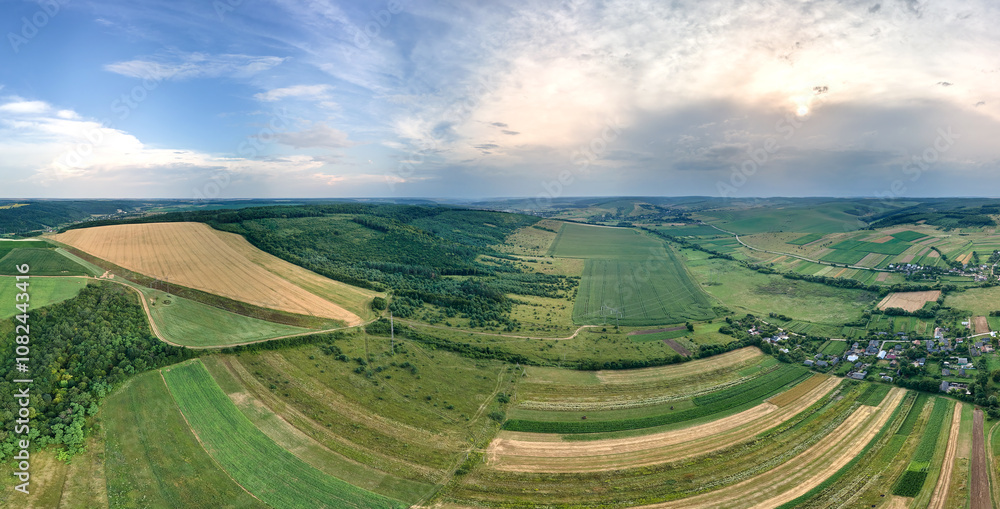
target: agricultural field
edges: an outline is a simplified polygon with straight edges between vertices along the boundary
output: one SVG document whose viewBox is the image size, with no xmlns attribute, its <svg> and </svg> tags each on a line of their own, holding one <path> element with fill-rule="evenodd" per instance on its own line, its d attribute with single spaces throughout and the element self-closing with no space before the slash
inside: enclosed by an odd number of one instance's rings
<svg viewBox="0 0 1000 509">
<path fill-rule="evenodd" d="M 889 294 L 878 304 L 878 308 L 884 310 L 888 308 L 899 308 L 911 312 L 919 310 L 928 302 L 936 301 L 940 296 L 942 292 L 936 291 L 914 292 L 897 292 Z"/>
<path fill-rule="evenodd" d="M 497 247 L 499 251 L 512 254 L 528 256 L 544 256 L 549 252 L 562 225 L 562 221 L 543 220 L 533 225 L 522 228 L 507 238 L 505 242 Z"/>
<path fill-rule="evenodd" d="M 56 249 L 49 244 L 43 242 L 42 244 L 49 247 L 18 247 L 7 252 L 4 256 L 0 257 L 0 275 L 15 275 L 20 274 L 15 267 L 27 263 L 30 267 L 30 275 L 39 276 L 86 276 L 92 274 L 87 269 L 62 254 L 62 250 Z M 13 242 L 6 242 L 6 244 L 16 244 Z M 4 248 L 0 247 L 0 253 Z"/>
<path fill-rule="evenodd" d="M 951 293 L 945 299 L 945 305 L 949 306 L 969 312 L 974 315 L 989 316 L 991 311 L 1000 311 L 1000 287 L 990 287 L 988 288 L 973 288 L 960 292 Z"/>
<path fill-rule="evenodd" d="M 552 256 L 586 259 L 583 277 L 577 296 L 573 314 L 574 321 L 581 324 L 659 325 L 714 317 L 709 299 L 690 278 L 684 266 L 672 250 L 661 242 L 635 230 L 564 224 L 552 248 Z"/>
<path fill-rule="evenodd" d="M 207 507 L 262 508 L 269 507 L 245 491 L 208 454 L 178 408 L 159 371 L 152 371 L 139 376 L 109 397 L 100 415 L 103 424 L 104 456 L 108 503 L 110 508 L 166 507 Z"/>
<path fill-rule="evenodd" d="M 812 263 L 794 256 L 881 267 L 907 256 L 918 263 L 939 247 L 949 260 L 988 256 L 995 231 L 949 231 L 909 224 L 867 230 L 858 218 L 874 213 L 859 200 L 775 200 L 768 205 L 725 203 L 593 199 L 560 215 L 613 225 L 630 221 L 686 240 L 669 242 L 638 228 L 597 226 L 477 210 L 351 203 L 309 205 L 270 212 L 191 214 L 206 223 L 141 223 L 70 230 L 53 239 L 133 270 L 203 290 L 291 313 L 338 313 L 359 326 L 323 332 L 242 315 L 130 281 L 93 283 L 108 291 L 90 297 L 85 276 L 32 279 L 32 306 L 81 297 L 51 335 L 34 347 L 48 364 L 44 396 L 84 403 L 34 417 L 47 425 L 84 421 L 83 446 L 69 464 L 60 459 L 72 444 L 55 443 L 33 454 L 39 489 L 30 499 L 13 498 L 9 463 L 0 464 L 0 507 L 280 507 L 679 508 L 986 507 L 993 473 L 1000 439 L 988 414 L 1000 383 L 975 377 L 1000 367 L 993 353 L 978 358 L 969 378 L 944 377 L 974 385 L 975 395 L 936 393 L 944 360 L 919 343 L 895 361 L 864 358 L 865 381 L 845 378 L 854 361 L 831 367 L 806 367 L 803 359 L 845 355 L 851 342 L 881 337 L 904 344 L 969 318 L 977 332 L 1000 328 L 996 288 L 946 289 L 945 308 L 930 309 L 940 291 L 884 293 L 837 286 L 851 281 L 916 286 L 901 275 Z M 82 275 L 100 276 L 90 262 L 40 242 L 0 243 L 0 256 L 32 255 L 43 272 L 76 266 Z M 743 261 L 829 278 L 824 284 L 750 270 Z M 140 291 L 157 332 L 182 348 L 164 344 L 148 333 L 146 316 L 117 282 Z M 920 317 L 879 314 L 887 307 L 928 308 Z M 740 238 L 771 253 L 748 250 L 709 224 L 740 233 Z M 394 321 L 371 308 L 374 297 L 385 297 Z M 0 315 L 0 337 L 12 338 L 14 320 Z M 734 259 L 709 255 L 687 242 L 733 255 Z M 0 285 L 0 300 L 13 301 L 13 285 Z M 119 378 L 104 386 L 93 381 L 109 371 Z M 9 406 L 0 406 L 0 419 L 9 424 Z M 766 342 L 780 327 L 789 337 Z M 11 362 L 0 378 L 13 377 Z M 926 356 L 924 368 L 909 361 Z"/>
<path fill-rule="evenodd" d="M 34 278 L 29 280 L 28 290 L 30 297 L 31 308 L 36 309 L 67 300 L 76 296 L 88 283 L 86 279 L 71 277 L 55 277 L 51 278 Z M 4 320 L 15 315 L 19 311 L 12 305 L 15 301 L 15 295 L 21 291 L 15 287 L 15 278 L 0 276 L 0 302 L 11 303 L 11 305 L 0 307 L 0 320 Z"/>
<path fill-rule="evenodd" d="M 723 260 L 711 259 L 707 253 L 691 250 L 680 250 L 682 258 L 690 272 L 706 291 L 722 305 L 734 310 L 741 310 L 766 316 L 770 312 L 779 313 L 803 321 L 833 325 L 860 318 L 862 311 L 874 303 L 877 295 L 866 291 L 831 287 L 806 281 L 785 279 L 780 276 L 762 274 Z"/>
<path fill-rule="evenodd" d="M 157 290 L 140 288 L 149 305 L 150 313 L 160 333 L 168 340 L 176 344 L 194 347 L 224 346 L 310 332 L 308 329 L 275 323 L 239 315 Z"/>
<path fill-rule="evenodd" d="M 769 232 L 834 233 L 859 229 L 864 223 L 859 224 L 858 217 L 845 212 L 855 207 L 856 204 L 846 202 L 842 203 L 832 202 L 823 204 L 790 204 L 782 206 L 767 206 L 739 209 L 706 211 L 701 213 L 705 221 L 727 230 L 741 234 L 749 234 Z"/>
<path fill-rule="evenodd" d="M 356 487 L 318 470 L 282 448 L 257 428 L 234 405 L 199 361 L 195 361 L 183 365 L 163 369 L 162 373 L 172 396 L 192 431 L 208 453 L 226 473 L 257 499 L 273 507 L 296 508 L 336 507 L 341 508 L 404 508 L 406 504 Z M 266 463 L 267 469 L 259 468 Z"/>
<path fill-rule="evenodd" d="M 341 320 L 348 324 L 361 323 L 361 317 L 297 285 L 254 262 L 226 241 L 209 226 L 199 223 L 155 223 L 151 224 L 106 226 L 73 230 L 54 236 L 56 240 L 130 270 L 170 282 L 263 307 L 287 312 Z"/>
</svg>

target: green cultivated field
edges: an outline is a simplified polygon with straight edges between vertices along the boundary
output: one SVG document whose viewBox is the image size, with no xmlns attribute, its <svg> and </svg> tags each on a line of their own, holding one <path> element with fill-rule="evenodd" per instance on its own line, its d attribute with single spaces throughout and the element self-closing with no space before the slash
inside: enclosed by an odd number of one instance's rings
<svg viewBox="0 0 1000 509">
<path fill-rule="evenodd" d="M 796 245 L 805 245 L 820 239 L 824 236 L 823 234 L 811 233 L 786 243 Z"/>
<path fill-rule="evenodd" d="M 865 308 L 875 302 L 878 296 L 872 293 L 859 290 L 836 288 L 816 283 L 786 279 L 777 275 L 765 275 L 720 259 L 709 259 L 709 255 L 703 252 L 691 250 L 682 250 L 681 254 L 691 272 L 704 287 L 706 291 L 731 309 L 742 310 L 765 316 L 771 312 L 779 313 L 798 320 L 834 325 L 841 325 L 846 321 L 858 319 Z"/>
<path fill-rule="evenodd" d="M 34 278 L 29 280 L 28 292 L 30 296 L 30 309 L 36 309 L 73 298 L 87 285 L 87 280 L 80 278 Z M 9 303 L 9 305 L 0 306 L 0 320 L 14 316 L 18 311 L 14 308 L 15 296 L 21 291 L 14 286 L 17 282 L 14 277 L 0 277 L 0 303 Z"/>
<path fill-rule="evenodd" d="M 821 260 L 826 262 L 848 264 L 855 264 L 865 257 L 867 253 L 862 251 L 840 250 L 836 250 L 821 257 Z"/>
<path fill-rule="evenodd" d="M 708 416 L 718 417 L 746 409 L 759 403 L 771 396 L 794 385 L 809 376 L 809 372 L 802 368 L 784 365 L 767 373 L 756 377 L 748 381 L 723 390 L 696 397 L 690 401 L 696 406 L 692 408 L 678 409 L 657 415 L 639 416 L 613 420 L 599 420 L 545 421 L 514 419 L 505 422 L 504 429 L 512 431 L 569 434 L 576 433 L 598 433 L 633 430 L 654 427 L 683 422 Z"/>
<path fill-rule="evenodd" d="M 571 224 L 564 224 L 552 248 L 553 255 L 559 257 L 586 258 L 586 263 L 574 310 L 574 321 L 585 324 L 613 323 L 615 313 L 606 309 L 611 308 L 620 312 L 622 325 L 654 325 L 714 317 L 709 299 L 689 277 L 683 265 L 672 251 L 657 240 L 630 229 L 604 228 Z"/>
<path fill-rule="evenodd" d="M 0 259 L 1 259 L 13 250 L 21 248 L 33 248 L 46 249 L 52 246 L 46 242 L 38 240 L 26 240 L 22 241 L 6 240 L 0 240 Z"/>
<path fill-rule="evenodd" d="M 945 305 L 967 311 L 974 315 L 988 316 L 991 311 L 1000 310 L 1000 287 L 990 287 L 988 288 L 976 288 L 968 289 L 962 292 L 952 293 L 945 298 Z"/>
<path fill-rule="evenodd" d="M 908 230 L 906 231 L 898 232 L 891 235 L 897 239 L 902 240 L 900 241 L 910 242 L 927 237 L 928 235 L 921 233 L 913 231 Z"/>
<path fill-rule="evenodd" d="M 199 360 L 183 365 L 162 370 L 170 391 L 188 422 L 210 455 L 241 485 L 261 500 L 274 507 L 289 508 L 403 508 L 406 504 L 358 488 L 318 470 L 279 446 L 251 423 L 237 408 L 221 389 Z"/>
<path fill-rule="evenodd" d="M 785 207 L 773 206 L 752 208 L 740 210 L 716 210 L 705 212 L 705 220 L 719 226 L 724 229 L 741 234 L 749 234 L 767 232 L 835 233 L 859 229 L 858 217 L 844 212 L 856 206 L 851 203 L 842 203 L 830 202 L 822 204 L 811 203 L 807 204 L 793 204 Z"/>
<path fill-rule="evenodd" d="M 45 248 L 19 248 L 9 251 L 0 261 L 0 274 L 7 275 L 15 275 L 19 274 L 15 267 L 26 263 L 30 265 L 30 274 L 38 276 L 61 276 L 90 275 L 88 270 L 59 253 L 55 249 Z"/>
<path fill-rule="evenodd" d="M 240 488 L 206 453 L 185 422 L 158 371 L 154 371 L 138 376 L 107 399 L 100 414 L 106 443 L 104 452 L 109 505 L 110 509 L 163 507 L 262 508 L 268 507 Z"/>
<path fill-rule="evenodd" d="M 141 288 L 150 305 L 150 311 L 161 333 L 169 340 L 177 344 L 196 347 L 223 346 L 278 337 L 306 332 L 310 329 L 274 323 L 240 315 L 210 306 L 155 290 Z"/>
<path fill-rule="evenodd" d="M 912 245 L 897 239 L 894 239 L 887 242 L 881 243 L 852 240 L 846 240 L 830 246 L 832 249 L 839 250 L 852 251 L 864 253 L 876 253 L 890 255 L 897 255 L 907 250 Z"/>
</svg>

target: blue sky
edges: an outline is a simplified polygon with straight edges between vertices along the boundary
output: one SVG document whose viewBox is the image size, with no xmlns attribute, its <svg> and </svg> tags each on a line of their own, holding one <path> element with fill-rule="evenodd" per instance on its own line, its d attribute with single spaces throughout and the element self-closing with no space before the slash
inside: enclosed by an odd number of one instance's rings
<svg viewBox="0 0 1000 509">
<path fill-rule="evenodd" d="M 580 195 L 875 196 L 1000 195 L 1000 59 L 1000 5 L 988 0 L 740 1 L 370 2 L 227 0 L 176 1 L 0 0 L 0 150 L 0 197 L 244 198 L 249 197 L 550 197 Z"/>
</svg>

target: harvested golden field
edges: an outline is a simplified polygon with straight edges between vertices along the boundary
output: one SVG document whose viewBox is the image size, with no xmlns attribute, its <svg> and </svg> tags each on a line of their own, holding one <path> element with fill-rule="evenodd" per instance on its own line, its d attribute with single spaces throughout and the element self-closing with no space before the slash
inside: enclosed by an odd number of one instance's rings
<svg viewBox="0 0 1000 509">
<path fill-rule="evenodd" d="M 988 323 L 987 317 L 983 316 L 977 316 L 973 318 L 974 329 L 976 334 L 980 334 L 989 333 L 990 329 Z"/>
<path fill-rule="evenodd" d="M 677 461 L 717 451 L 746 441 L 783 423 L 819 400 L 839 385 L 840 379 L 823 375 L 817 375 L 786 392 L 780 406 L 769 402 L 721 419 L 677 430 L 636 437 L 588 441 L 553 441 L 551 434 L 520 433 L 504 432 L 491 443 L 486 454 L 490 467 L 498 470 L 528 472 L 590 472 L 640 467 Z"/>
<path fill-rule="evenodd" d="M 938 290 L 933 291 L 915 292 L 898 292 L 889 294 L 879 303 L 878 308 L 882 310 L 892 307 L 895 308 L 900 308 L 910 312 L 916 311 L 922 308 L 926 302 L 937 300 L 942 293 Z"/>
<path fill-rule="evenodd" d="M 56 240 L 130 270 L 170 282 L 263 307 L 294 313 L 341 320 L 351 325 L 360 324 L 361 320 L 357 315 L 281 277 L 252 261 L 243 253 L 222 239 L 210 226 L 200 223 L 155 223 L 151 224 L 117 225 L 72 230 L 55 236 Z"/>
<path fill-rule="evenodd" d="M 339 305 L 351 312 L 364 318 L 374 317 L 370 301 L 377 296 L 385 296 L 383 294 L 330 279 L 288 262 L 256 248 L 240 235 L 212 229 L 212 233 L 247 259 L 280 277 L 314 294 Z"/>
</svg>

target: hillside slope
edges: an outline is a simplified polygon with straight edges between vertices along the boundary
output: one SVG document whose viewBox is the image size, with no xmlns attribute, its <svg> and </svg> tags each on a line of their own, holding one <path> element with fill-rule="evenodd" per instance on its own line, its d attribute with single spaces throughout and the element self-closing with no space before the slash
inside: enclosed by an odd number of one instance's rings
<svg viewBox="0 0 1000 509">
<path fill-rule="evenodd" d="M 155 224 L 120 225 L 72 230 L 54 237 L 56 240 L 128 269 L 178 284 L 256 305 L 288 312 L 341 320 L 350 325 L 358 325 L 363 321 L 358 315 L 291 282 L 266 269 L 245 256 L 246 249 L 236 249 L 207 225 L 200 223 L 159 223 Z M 269 262 L 277 267 L 287 263 L 275 258 Z M 255 258 L 266 257 L 263 253 Z"/>
</svg>

